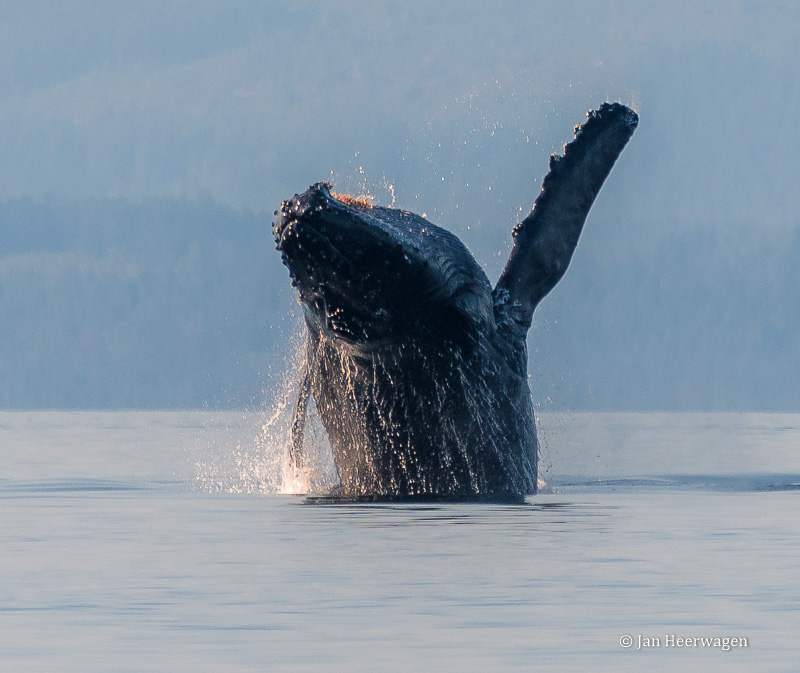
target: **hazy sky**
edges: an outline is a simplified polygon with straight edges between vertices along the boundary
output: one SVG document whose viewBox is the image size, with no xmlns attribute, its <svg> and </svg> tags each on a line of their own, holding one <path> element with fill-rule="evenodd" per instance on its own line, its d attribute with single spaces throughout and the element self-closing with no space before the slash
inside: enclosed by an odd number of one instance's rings
<svg viewBox="0 0 800 673">
<path fill-rule="evenodd" d="M 614 98 L 638 108 L 643 121 L 615 184 L 628 215 L 666 225 L 714 220 L 773 226 L 793 225 L 800 205 L 795 154 L 800 135 L 792 119 L 800 101 L 797 37 L 800 32 L 800 4 L 793 2 L 494 2 L 86 2 L 0 2 L 0 197 L 59 195 L 208 196 L 229 205 L 272 209 L 277 201 L 312 182 L 332 176 L 351 190 L 363 185 L 383 201 L 391 201 L 390 183 L 401 206 L 445 211 L 475 201 L 484 204 L 476 219 L 529 207 L 550 152 L 557 150 L 587 109 Z"/>
</svg>

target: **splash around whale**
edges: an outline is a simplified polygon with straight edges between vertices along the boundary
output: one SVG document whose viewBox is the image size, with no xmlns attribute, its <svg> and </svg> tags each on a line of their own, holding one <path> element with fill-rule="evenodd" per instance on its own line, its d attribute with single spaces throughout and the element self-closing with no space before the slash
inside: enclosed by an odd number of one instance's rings
<svg viewBox="0 0 800 673">
<path fill-rule="evenodd" d="M 281 204 L 273 226 L 276 245 L 297 289 L 307 328 L 307 352 L 294 414 L 290 457 L 297 468 L 303 465 L 303 435 L 309 399 L 313 399 L 331 446 L 339 477 L 335 498 L 348 501 L 412 500 L 475 500 L 517 502 L 536 492 L 538 448 L 532 400 L 527 381 L 527 335 L 536 306 L 565 273 L 591 205 L 638 122 L 637 114 L 622 104 L 604 104 L 575 129 L 574 140 L 565 146 L 563 156 L 551 156 L 549 171 L 530 214 L 513 229 L 513 249 L 494 290 L 478 263 L 455 235 L 408 211 L 374 206 L 362 200 L 336 195 L 328 183 L 318 183 Z"/>
</svg>

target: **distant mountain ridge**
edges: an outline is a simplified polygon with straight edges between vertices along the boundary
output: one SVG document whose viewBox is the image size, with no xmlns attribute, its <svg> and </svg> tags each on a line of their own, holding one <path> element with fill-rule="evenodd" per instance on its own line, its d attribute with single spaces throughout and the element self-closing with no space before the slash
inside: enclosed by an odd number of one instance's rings
<svg viewBox="0 0 800 673">
<path fill-rule="evenodd" d="M 137 203 L 122 199 L 42 200 L 19 199 L 0 203 L 0 408 L 146 408 L 253 407 L 265 402 L 264 390 L 282 375 L 283 362 L 294 353 L 298 320 L 295 299 L 270 237 L 271 213 L 238 211 L 206 201 L 155 199 Z M 568 274 L 539 310 L 529 340 L 533 396 L 544 408 L 602 410 L 761 410 L 796 411 L 800 408 L 800 304 L 796 299 L 800 281 L 800 229 L 769 240 L 755 230 L 726 237 L 709 231 L 660 229 L 647 249 L 616 251 L 614 247 L 580 246 Z M 601 214 L 587 225 L 600 236 L 607 227 Z M 488 257 L 485 250 L 477 249 L 477 259 Z"/>
</svg>

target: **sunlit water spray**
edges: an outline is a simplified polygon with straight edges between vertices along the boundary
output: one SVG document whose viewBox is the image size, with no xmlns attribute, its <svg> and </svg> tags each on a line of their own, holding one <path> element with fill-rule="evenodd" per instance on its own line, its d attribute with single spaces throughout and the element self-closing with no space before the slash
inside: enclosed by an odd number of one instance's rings
<svg viewBox="0 0 800 673">
<path fill-rule="evenodd" d="M 336 472 L 327 438 L 312 403 L 309 407 L 303 446 L 304 464 L 303 469 L 297 469 L 289 459 L 292 419 L 298 384 L 296 373 L 305 355 L 305 345 L 298 345 L 294 356 L 287 362 L 285 375 L 271 390 L 265 391 L 265 401 L 262 409 L 243 413 L 219 413 L 208 422 L 195 450 L 194 461 L 194 485 L 197 490 L 210 493 L 296 494 L 323 492 L 336 483 Z"/>
</svg>

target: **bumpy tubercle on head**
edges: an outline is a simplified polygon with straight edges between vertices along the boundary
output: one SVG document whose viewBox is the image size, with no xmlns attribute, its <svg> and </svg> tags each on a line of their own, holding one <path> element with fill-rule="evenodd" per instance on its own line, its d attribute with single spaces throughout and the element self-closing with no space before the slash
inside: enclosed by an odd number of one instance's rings
<svg viewBox="0 0 800 673">
<path fill-rule="evenodd" d="M 373 208 L 373 204 L 370 199 L 370 197 L 364 196 L 358 196 L 358 197 L 347 194 L 333 193 L 332 191 L 331 196 L 335 199 L 351 207 L 360 207 L 369 209 Z"/>
</svg>

